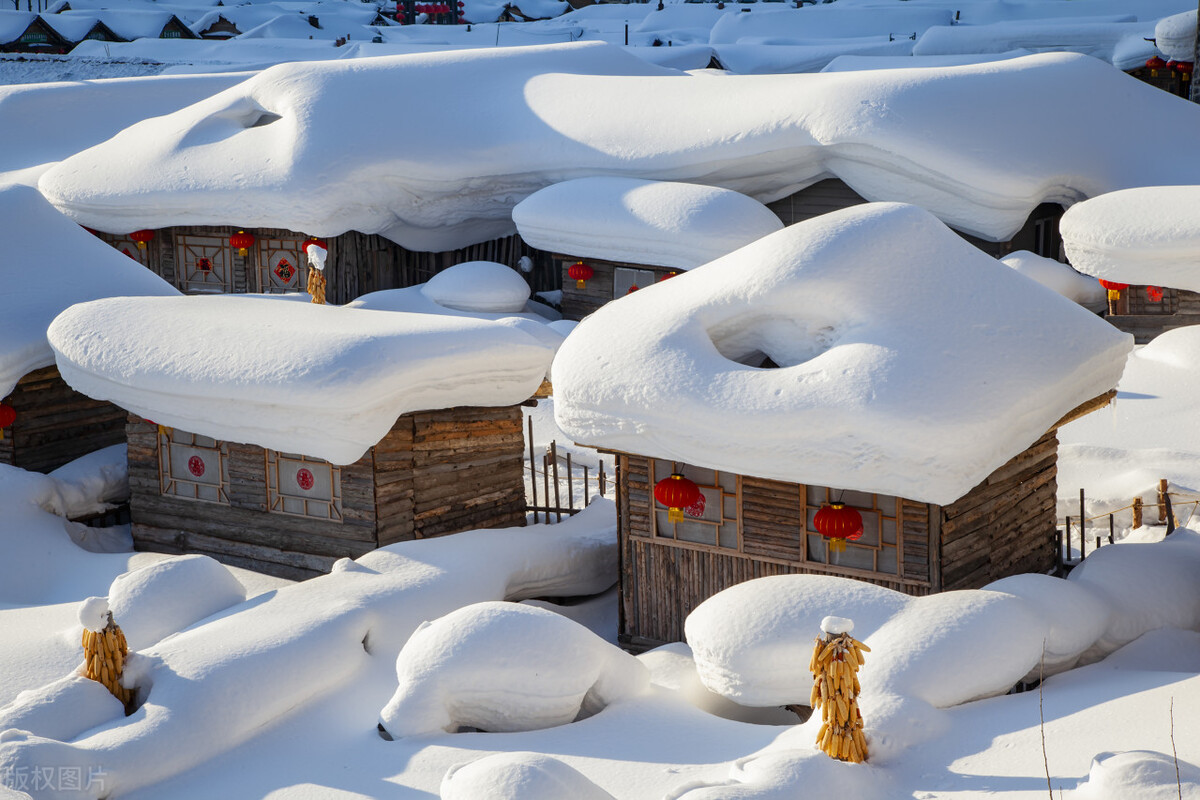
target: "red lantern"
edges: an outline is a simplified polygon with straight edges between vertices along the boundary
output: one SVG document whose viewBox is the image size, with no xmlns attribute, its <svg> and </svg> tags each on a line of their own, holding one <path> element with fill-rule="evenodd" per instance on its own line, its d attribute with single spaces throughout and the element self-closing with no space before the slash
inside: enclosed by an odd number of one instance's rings
<svg viewBox="0 0 1200 800">
<path fill-rule="evenodd" d="M 585 288 L 587 280 L 591 279 L 594 274 L 593 268 L 586 264 L 580 261 L 571 266 L 568 270 L 568 276 L 576 281 L 576 288 L 581 289 Z"/>
<path fill-rule="evenodd" d="M 17 415 L 15 409 L 4 403 L 0 403 L 0 440 L 3 440 L 3 429 L 10 427 L 15 421 Z"/>
<path fill-rule="evenodd" d="M 1186 81 L 1190 80 L 1190 77 L 1193 70 L 1193 62 L 1183 61 L 1178 61 L 1175 68 L 1182 74 L 1182 80 Z"/>
<path fill-rule="evenodd" d="M 639 290 L 640 287 L 633 283 L 627 291 L 627 294 L 631 294 Z"/>
<path fill-rule="evenodd" d="M 138 249 L 146 249 L 146 243 L 154 239 L 155 234 L 153 230 L 144 229 L 130 233 L 129 238 L 137 243 Z"/>
<path fill-rule="evenodd" d="M 658 283 L 674 277 L 680 273 L 672 271 L 658 278 Z"/>
<path fill-rule="evenodd" d="M 1160 303 L 1163 301 L 1164 291 L 1162 287 L 1157 286 L 1147 285 L 1146 291 L 1149 301 L 1156 303 Z"/>
<path fill-rule="evenodd" d="M 1100 279 L 1099 282 L 1107 291 L 1107 299 L 1110 301 L 1116 301 L 1120 299 L 1120 293 L 1130 287 L 1125 283 L 1121 283 Z"/>
<path fill-rule="evenodd" d="M 1155 56 L 1146 61 L 1145 66 L 1151 71 L 1151 77 L 1158 77 L 1158 71 L 1166 67 L 1166 63 L 1162 58 Z"/>
<path fill-rule="evenodd" d="M 825 504 L 815 513 L 813 523 L 818 533 L 829 540 L 830 551 L 839 552 L 845 550 L 845 541 L 857 541 L 863 535 L 863 522 L 860 512 L 841 503 Z"/>
<path fill-rule="evenodd" d="M 229 240 L 231 246 L 238 249 L 239 256 L 243 257 L 247 256 L 249 248 L 253 246 L 256 240 L 254 236 L 239 229 L 237 233 L 232 235 Z"/>
<path fill-rule="evenodd" d="M 1171 71 L 1174 72 L 1178 71 L 1178 62 L 1174 60 L 1171 60 L 1166 63 L 1166 68 Z"/>
<path fill-rule="evenodd" d="M 314 245 L 322 249 L 328 249 L 326 243 L 321 239 L 315 237 L 311 237 L 303 241 L 301 248 L 303 252 L 307 253 L 307 249 L 310 245 Z"/>
<path fill-rule="evenodd" d="M 701 496 L 701 492 L 695 483 L 676 472 L 656 483 L 654 491 L 654 496 L 658 503 L 668 507 L 668 518 L 670 522 L 681 522 L 684 517 L 684 510 L 694 505 Z"/>
</svg>

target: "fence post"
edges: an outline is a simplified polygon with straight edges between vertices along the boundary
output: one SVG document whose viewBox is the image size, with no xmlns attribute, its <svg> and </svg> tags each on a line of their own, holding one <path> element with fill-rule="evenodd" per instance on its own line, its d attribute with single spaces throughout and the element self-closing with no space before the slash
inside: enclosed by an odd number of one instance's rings
<svg viewBox="0 0 1200 800">
<path fill-rule="evenodd" d="M 590 493 L 588 489 L 589 477 L 589 471 L 586 465 L 583 468 L 584 498 L 584 508 L 588 507 L 590 499 Z"/>
<path fill-rule="evenodd" d="M 573 488 L 573 475 L 571 455 L 569 451 L 566 456 L 566 464 L 568 475 L 567 479 L 568 485 L 568 506 L 571 511 L 574 511 Z M 586 493 L 586 482 L 585 484 L 585 495 Z"/>
<path fill-rule="evenodd" d="M 1169 493 L 1165 493 L 1164 496 L 1165 500 L 1166 518 L 1167 528 L 1166 535 L 1169 535 L 1175 531 L 1175 518 Z"/>
<path fill-rule="evenodd" d="M 1160 479 L 1158 486 L 1158 493 L 1157 497 L 1158 507 L 1158 522 L 1166 522 L 1167 518 L 1168 487 L 1168 483 L 1167 479 Z"/>
<path fill-rule="evenodd" d="M 1132 524 L 1134 529 L 1142 527 L 1143 505 L 1142 498 L 1138 497 L 1134 499 L 1132 506 Z"/>
<path fill-rule="evenodd" d="M 606 483 L 606 477 L 603 460 L 601 459 L 599 463 L 598 482 L 601 496 L 606 496 L 607 492 Z"/>
<path fill-rule="evenodd" d="M 533 515 L 535 524 L 539 522 L 539 513 L 537 509 L 538 504 L 537 491 L 537 475 L 535 458 L 534 453 L 534 442 L 533 419 L 529 416 L 528 421 L 529 461 L 531 476 L 531 481 L 533 504 Z"/>
<path fill-rule="evenodd" d="M 1109 530 L 1108 543 L 1111 544 L 1115 543 L 1115 527 L 1114 514 L 1110 512 L 1109 519 Z"/>
<path fill-rule="evenodd" d="M 553 480 L 556 518 L 556 522 L 561 522 L 561 507 L 557 453 L 556 440 L 552 440 L 550 446 L 549 455 L 553 472 Z"/>
<path fill-rule="evenodd" d="M 1069 561 L 1070 559 L 1071 537 L 1071 520 L 1069 516 L 1066 517 L 1065 532 L 1065 538 L 1066 544 L 1065 553 L 1060 554 L 1064 562 Z"/>
<path fill-rule="evenodd" d="M 549 449 L 543 455 L 543 466 L 544 494 L 547 505 L 545 516 L 545 522 L 549 525 L 550 508 L 549 510 L 550 500 L 550 484 Z"/>
<path fill-rule="evenodd" d="M 1085 558 L 1086 531 L 1085 497 L 1084 489 L 1079 489 L 1079 499 L 1080 519 L 1079 523 L 1080 533 L 1080 562 Z"/>
</svg>

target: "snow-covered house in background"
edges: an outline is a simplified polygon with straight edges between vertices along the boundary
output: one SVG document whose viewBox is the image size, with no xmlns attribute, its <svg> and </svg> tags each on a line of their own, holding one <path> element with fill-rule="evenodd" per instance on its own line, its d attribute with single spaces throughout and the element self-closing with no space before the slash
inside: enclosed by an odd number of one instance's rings
<svg viewBox="0 0 1200 800">
<path fill-rule="evenodd" d="M 76 43 L 61 34 L 38 14 L 16 10 L 2 10 L 0 14 L 0 52 L 10 52 L 60 54 L 68 52 Z"/>
<path fill-rule="evenodd" d="M 616 177 L 580 178 L 553 185 L 532 194 L 513 209 L 513 219 L 524 242 L 549 253 L 560 273 L 562 283 L 561 310 L 567 319 L 580 319 L 613 299 L 715 259 L 782 228 L 780 221 L 760 202 L 736 192 L 698 184 L 651 181 Z"/>
<path fill-rule="evenodd" d="M 1047 571 L 1055 565 L 1056 428 L 1108 402 L 1133 341 L 1078 305 L 998 264 L 916 206 L 870 203 L 784 229 L 705 266 L 602 308 L 579 324 L 562 346 L 553 365 L 556 422 L 574 440 L 618 455 L 618 507 L 621 542 L 621 637 L 634 647 L 681 639 L 686 614 L 715 592 L 750 578 L 781 573 L 818 573 L 853 577 L 914 595 L 976 586 L 1014 573 Z M 856 508 L 864 533 L 838 553 L 815 528 L 818 509 L 837 501 Z M 675 472 L 696 483 L 703 498 L 679 519 L 655 499 L 655 486 Z"/>
<path fill-rule="evenodd" d="M 1200 199 L 1200 186 L 1166 186 L 1129 189 L 1102 195 L 1073 206 L 1063 218 L 1064 245 L 1072 266 L 1107 283 L 1110 289 L 1107 320 L 1118 328 L 1134 335 L 1138 344 L 1145 344 L 1163 331 L 1200 323 L 1200 229 L 1193 210 Z"/>
<path fill-rule="evenodd" d="M 120 295 L 176 295 L 172 288 L 95 240 L 91 235 L 53 209 L 35 190 L 21 185 L 0 189 L 0 216 L 11 228 L 0 267 L 7 299 L 0 323 L 0 462 L 36 471 L 49 471 L 95 450 L 124 441 L 125 413 L 113 405 L 73 391 L 59 376 L 45 332 L 56 315 L 75 302 Z"/>
<path fill-rule="evenodd" d="M 1008 247 L 1045 253 L 1053 240 L 1053 215 L 1038 217 L 1037 210 L 1132 186 L 1200 181 L 1200 159 L 1184 149 L 1143 148 L 1145 119 L 1171 131 L 1200 125 L 1200 108 L 1165 95 L 1090 57 L 1061 53 L 958 66 L 812 74 L 704 77 L 652 65 L 618 47 L 595 41 L 533 47 L 486 48 L 345 61 L 282 64 L 177 113 L 144 121 L 46 171 L 38 186 L 51 202 L 85 226 L 108 232 L 171 228 L 199 237 L 199 226 L 236 226 L 249 232 L 282 229 L 325 238 L 330 243 L 329 296 L 336 303 L 379 289 L 420 283 L 444 265 L 473 259 L 515 264 L 526 246 L 513 236 L 512 207 L 535 191 L 573 177 L 607 176 L 705 183 L 773 204 L 785 224 L 805 217 L 794 196 L 835 177 L 864 199 L 914 201 L 960 232 Z M 395 147 L 347 146 L 368 108 L 381 130 L 400 130 L 421 119 L 421 138 Z M 173 244 L 177 286 L 201 257 Z M 464 115 L 492 120 L 488 126 L 464 125 Z M 541 285 L 535 257 L 534 290 L 558 287 Z"/>
<path fill-rule="evenodd" d="M 77 305 L 60 315 L 49 333 L 62 371 L 72 387 L 130 410 L 127 431 L 134 545 L 143 550 L 206 553 L 228 563 L 297 579 L 327 571 L 338 557 L 356 557 L 383 544 L 474 529 L 524 524 L 522 403 L 532 396 L 545 377 L 559 337 L 540 323 L 520 318 L 491 320 L 437 313 L 402 313 L 327 306 L 262 297 L 215 296 L 107 301 Z"/>
</svg>

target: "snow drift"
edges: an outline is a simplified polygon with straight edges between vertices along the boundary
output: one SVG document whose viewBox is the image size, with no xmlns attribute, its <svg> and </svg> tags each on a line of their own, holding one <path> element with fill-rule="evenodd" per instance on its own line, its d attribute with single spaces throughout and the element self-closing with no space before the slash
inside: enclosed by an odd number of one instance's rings
<svg viewBox="0 0 1200 800">
<path fill-rule="evenodd" d="M 904 200 L 922 205 L 962 231 L 998 241 L 1012 237 L 1040 202 L 1070 203 L 1116 189 L 1152 184 L 1200 183 L 1200 157 L 1185 148 L 1142 148 L 1146 119 L 1165 130 L 1189 130 L 1200 124 L 1200 110 L 1083 55 L 1051 54 L 957 67 L 820 74 L 702 77 L 656 67 L 609 44 L 577 43 L 519 48 L 478 49 L 370 59 L 280 65 L 179 112 L 133 125 L 108 141 L 66 160 L 42 176 L 38 186 L 51 201 L 83 224 L 115 231 L 186 224 L 289 228 L 327 237 L 352 230 L 380 234 L 410 249 L 442 251 L 512 233 L 512 206 L 538 189 L 572 178 L 601 175 L 697 182 L 728 188 L 768 203 L 829 176 L 837 176 L 869 200 Z M 423 147 L 347 146 L 367 114 L 381 130 L 402 130 L 419 118 L 423 141 L 439 143 L 437 159 Z M 464 108 L 488 125 L 464 124 Z"/>
<path fill-rule="evenodd" d="M 1133 340 L 1077 305 L 1025 279 L 973 247 L 918 207 L 869 203 L 789 227 L 711 263 L 608 304 L 583 321 L 564 342 L 554 362 L 556 422 L 574 441 L 754 476 L 895 495 L 942 505 L 957 499 L 1040 436 L 1076 406 L 1110 390 L 1118 380 Z M 781 368 L 760 369 L 765 355 Z"/>
</svg>

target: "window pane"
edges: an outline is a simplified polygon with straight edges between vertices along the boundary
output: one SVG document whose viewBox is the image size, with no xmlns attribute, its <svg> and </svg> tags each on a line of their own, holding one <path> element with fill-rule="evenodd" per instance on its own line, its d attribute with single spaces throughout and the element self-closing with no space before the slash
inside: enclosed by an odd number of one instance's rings
<svg viewBox="0 0 1200 800">
<path fill-rule="evenodd" d="M 843 552 L 831 552 L 830 557 L 830 563 L 834 565 L 869 570 L 874 570 L 874 550 L 858 547 L 852 544 L 848 544 Z"/>
<path fill-rule="evenodd" d="M 737 526 L 736 522 L 730 522 L 719 527 L 719 543 L 721 547 L 736 550 L 737 548 Z"/>
<path fill-rule="evenodd" d="M 882 521 L 882 541 L 886 544 L 896 544 L 896 520 L 884 518 Z"/>
<path fill-rule="evenodd" d="M 808 548 L 808 560 L 826 564 L 826 541 L 824 537 L 816 534 L 810 534 L 807 536 Z"/>
<path fill-rule="evenodd" d="M 897 551 L 895 548 L 885 547 L 879 551 L 878 558 L 878 571 L 884 573 L 898 575 L 897 558 Z"/>
<path fill-rule="evenodd" d="M 806 491 L 807 503 L 812 506 L 818 507 L 826 502 L 826 488 L 818 486 L 807 486 Z"/>
<path fill-rule="evenodd" d="M 716 545 L 717 541 L 716 526 L 685 520 L 681 522 L 675 523 L 675 531 L 677 540 L 701 544 Z"/>
<path fill-rule="evenodd" d="M 834 492 L 835 501 L 840 495 L 840 501 L 846 505 L 861 509 L 872 509 L 875 507 L 874 502 L 874 497 L 872 494 L 855 491 Z"/>
<path fill-rule="evenodd" d="M 863 535 L 857 540 L 857 544 L 868 546 L 877 546 L 879 542 L 879 528 L 880 520 L 878 512 L 859 510 L 863 521 Z"/>
</svg>

